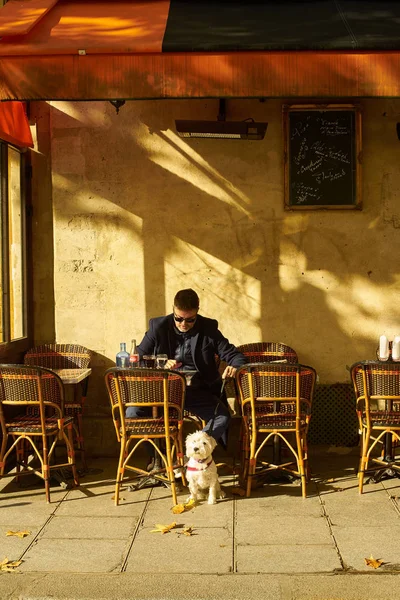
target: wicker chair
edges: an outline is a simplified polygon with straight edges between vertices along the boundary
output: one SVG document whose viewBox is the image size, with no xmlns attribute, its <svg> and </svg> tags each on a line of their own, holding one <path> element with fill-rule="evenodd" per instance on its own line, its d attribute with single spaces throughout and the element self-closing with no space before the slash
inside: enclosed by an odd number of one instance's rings
<svg viewBox="0 0 400 600">
<path fill-rule="evenodd" d="M 306 480 L 308 479 L 307 444 L 306 436 L 311 415 L 311 407 L 316 376 L 315 370 L 310 367 L 297 364 L 252 363 L 243 366 L 237 371 L 236 376 L 242 410 L 244 430 L 244 450 L 241 467 L 242 477 L 246 485 L 246 496 L 250 496 L 252 483 L 252 479 L 269 471 L 279 469 L 301 478 L 302 496 L 306 498 Z M 261 452 L 267 442 L 276 435 L 289 449 L 296 460 L 274 465 L 261 459 Z M 290 442 L 294 434 L 296 442 Z"/>
<path fill-rule="evenodd" d="M 69 344 L 47 344 L 33 347 L 25 353 L 24 363 L 33 366 L 38 366 L 50 369 L 84 369 L 90 367 L 91 355 L 91 351 L 81 345 Z M 74 430 L 76 435 L 77 447 L 81 454 L 82 465 L 86 471 L 87 465 L 84 445 L 83 424 L 83 412 L 87 394 L 88 377 L 81 382 L 80 390 L 74 387 L 74 397 L 73 402 L 66 402 L 65 407 L 65 416 L 74 416 Z"/>
<path fill-rule="evenodd" d="M 254 363 L 266 363 L 278 361 L 285 361 L 288 363 L 297 363 L 298 361 L 297 353 L 289 346 L 285 344 L 276 342 L 258 342 L 254 343 L 250 343 L 239 346 L 238 349 L 241 352 L 247 357 L 249 362 Z"/>
<path fill-rule="evenodd" d="M 129 463 L 137 449 L 145 442 L 151 444 L 160 458 L 164 467 L 156 476 L 159 480 L 170 483 L 172 493 L 173 503 L 177 504 L 176 488 L 173 467 L 174 458 L 183 468 L 183 443 L 182 439 L 183 419 L 183 409 L 186 383 L 183 375 L 174 371 L 164 370 L 115 368 L 106 371 L 105 376 L 106 385 L 110 399 L 113 419 L 117 438 L 120 444 L 120 455 L 117 472 L 115 495 L 115 505 L 119 505 L 119 493 L 125 470 L 129 470 L 141 476 L 148 476 L 147 471 Z M 125 418 L 125 411 L 130 406 L 152 408 L 153 417 L 137 418 Z M 156 440 L 165 440 L 165 454 L 162 451 Z"/>
<path fill-rule="evenodd" d="M 363 492 L 364 477 L 370 461 L 378 465 L 371 470 L 375 471 L 392 470 L 393 475 L 400 472 L 400 457 L 395 455 L 400 439 L 400 363 L 396 362 L 363 361 L 354 364 L 349 368 L 356 396 L 356 402 L 361 438 L 361 444 L 360 461 L 358 474 L 359 482 L 359 493 Z M 370 456 L 378 448 L 381 456 Z"/>
<path fill-rule="evenodd" d="M 50 370 L 37 367 L 32 367 L 21 365 L 4 365 L 0 366 L 0 421 L 2 433 L 2 441 L 0 453 L 0 476 L 4 475 L 7 458 L 15 447 L 17 454 L 17 476 L 21 474 L 20 467 L 24 468 L 22 473 L 33 472 L 44 479 L 46 494 L 46 500 L 50 503 L 50 472 L 54 469 L 58 469 L 68 466 L 72 467 L 75 484 L 79 486 L 73 443 L 73 416 L 65 417 L 64 412 L 64 388 L 62 382 L 58 376 Z M 55 446 L 58 440 L 63 440 L 67 446 L 68 462 L 49 464 L 54 457 Z M 33 468 L 28 462 L 28 453 L 25 446 L 29 443 L 33 451 L 34 458 L 40 460 L 40 468 Z M 7 406 L 13 406 L 22 409 L 19 415 L 13 417 L 7 416 Z M 7 449 L 9 437 L 13 440 L 11 446 Z M 33 407 L 32 413 L 25 409 Z"/>
</svg>

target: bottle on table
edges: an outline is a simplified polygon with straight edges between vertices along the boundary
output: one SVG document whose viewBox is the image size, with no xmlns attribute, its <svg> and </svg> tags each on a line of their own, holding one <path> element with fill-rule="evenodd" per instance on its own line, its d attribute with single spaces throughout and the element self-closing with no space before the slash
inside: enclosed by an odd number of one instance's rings
<svg viewBox="0 0 400 600">
<path fill-rule="evenodd" d="M 398 362 L 400 361 L 400 336 L 396 335 L 393 340 L 392 345 L 392 360 Z"/>
<path fill-rule="evenodd" d="M 132 338 L 131 350 L 129 356 L 129 365 L 131 368 L 135 368 L 139 366 L 139 361 L 140 359 L 139 354 L 137 350 L 136 344 L 136 340 Z"/>
<path fill-rule="evenodd" d="M 126 350 L 126 343 L 124 342 L 125 343 L 120 343 L 120 351 L 117 353 L 116 358 L 116 366 L 119 367 L 128 367 L 129 365 L 129 354 Z"/>
<path fill-rule="evenodd" d="M 380 338 L 379 342 L 379 346 L 378 357 L 380 361 L 387 361 L 389 358 L 390 353 L 389 348 L 389 343 L 388 339 L 385 335 L 381 335 Z"/>
</svg>

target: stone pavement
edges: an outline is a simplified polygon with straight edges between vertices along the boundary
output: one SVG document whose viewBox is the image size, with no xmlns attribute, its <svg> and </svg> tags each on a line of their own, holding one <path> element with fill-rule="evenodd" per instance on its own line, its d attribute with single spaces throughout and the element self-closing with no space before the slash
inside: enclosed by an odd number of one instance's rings
<svg viewBox="0 0 400 600">
<path fill-rule="evenodd" d="M 0 480 L 0 559 L 23 560 L 14 573 L 0 573 L 0 599 L 19 600 L 116 598 L 255 598 L 339 600 L 379 598 L 400 599 L 400 479 L 388 480 L 378 484 L 368 484 L 363 495 L 359 495 L 354 467 L 357 463 L 357 448 L 311 448 L 310 459 L 314 479 L 309 485 L 308 498 L 303 501 L 299 485 L 287 483 L 271 483 L 254 491 L 250 499 L 230 494 L 234 479 L 227 469 L 219 471 L 228 496 L 213 506 L 203 503 L 178 516 L 171 513 L 172 500 L 168 490 L 160 487 L 131 491 L 123 489 L 121 506 L 115 507 L 113 501 L 116 459 L 91 459 L 89 473 L 81 481 L 81 487 L 67 491 L 56 485 L 52 489 L 52 504 L 46 504 L 43 485 L 32 476 L 27 477 L 29 486 L 19 487 L 11 478 Z M 177 521 L 177 527 L 167 534 L 151 533 L 156 523 L 167 524 Z M 385 562 L 378 570 L 370 569 L 364 561 L 371 556 Z M 22 539 L 5 535 L 9 531 L 29 530 L 30 534 Z M 194 535 L 185 537 L 182 532 L 184 526 L 192 526 Z M 184 501 L 188 494 L 182 492 L 179 500 Z"/>
</svg>

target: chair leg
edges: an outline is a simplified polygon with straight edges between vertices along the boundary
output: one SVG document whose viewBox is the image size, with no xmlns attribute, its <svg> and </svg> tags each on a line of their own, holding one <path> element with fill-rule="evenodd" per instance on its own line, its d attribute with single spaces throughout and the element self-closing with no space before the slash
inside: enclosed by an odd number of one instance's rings
<svg viewBox="0 0 400 600">
<path fill-rule="evenodd" d="M 306 475 L 304 458 L 303 447 L 303 441 L 304 439 L 299 432 L 296 432 L 297 449 L 297 453 L 298 459 L 297 458 L 298 466 L 298 470 L 300 474 L 301 479 L 302 491 L 302 497 L 306 499 Z"/>
<path fill-rule="evenodd" d="M 119 506 L 119 499 L 120 489 L 124 474 L 124 463 L 126 455 L 126 439 L 121 436 L 120 447 L 120 455 L 118 464 L 116 481 L 115 490 L 114 502 L 115 506 Z"/>
<path fill-rule="evenodd" d="M 362 438 L 362 450 L 358 475 L 359 483 L 359 493 L 361 494 L 363 493 L 364 477 L 365 472 L 368 467 L 368 460 L 367 455 L 370 437 L 370 435 L 363 431 Z"/>
<path fill-rule="evenodd" d="M 82 465 L 84 470 L 87 471 L 87 464 L 85 450 L 84 446 L 83 425 L 83 419 L 82 414 L 78 414 L 77 417 L 78 425 L 79 445 L 79 449 L 81 453 L 81 457 Z"/>
<path fill-rule="evenodd" d="M 251 492 L 251 488 L 253 477 L 255 473 L 256 467 L 256 460 L 250 457 L 248 471 L 247 475 L 246 496 L 250 498 Z"/>
<path fill-rule="evenodd" d="M 171 439 L 168 435 L 165 438 L 166 451 L 167 467 L 168 478 L 170 482 L 173 501 L 174 507 L 177 503 L 177 498 L 175 478 L 173 470 L 173 466 L 171 452 Z"/>
<path fill-rule="evenodd" d="M 50 497 L 50 470 L 48 458 L 48 439 L 46 435 L 42 435 L 42 451 L 43 455 L 42 457 L 43 461 L 42 466 L 42 475 L 44 480 L 46 497 L 46 502 L 49 503 L 51 502 Z"/>
<path fill-rule="evenodd" d="M 8 434 L 5 434 L 2 439 L 1 447 L 0 452 L 0 476 L 1 478 L 4 474 L 5 468 L 5 463 L 4 456 L 6 452 L 8 438 Z"/>
<path fill-rule="evenodd" d="M 248 475 L 249 459 L 249 442 L 248 433 L 242 421 L 242 425 L 240 435 L 240 474 L 239 476 L 240 482 L 246 485 Z"/>
<path fill-rule="evenodd" d="M 72 423 L 67 426 L 68 437 L 69 445 L 67 443 L 68 455 L 68 461 L 71 465 L 74 479 L 74 483 L 76 487 L 79 487 L 79 478 L 76 466 L 76 460 L 75 451 L 73 443 L 73 427 Z"/>
<path fill-rule="evenodd" d="M 182 437 L 182 431 L 180 431 L 176 439 L 176 446 L 178 450 L 179 458 L 179 464 L 181 465 L 182 469 L 182 485 L 186 487 L 187 485 L 184 466 L 183 442 Z"/>
</svg>

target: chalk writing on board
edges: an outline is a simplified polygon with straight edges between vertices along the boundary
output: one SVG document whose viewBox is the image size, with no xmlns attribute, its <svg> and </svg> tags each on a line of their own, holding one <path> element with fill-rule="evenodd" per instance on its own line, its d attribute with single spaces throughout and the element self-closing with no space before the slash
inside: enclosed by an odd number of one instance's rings
<svg viewBox="0 0 400 600">
<path fill-rule="evenodd" d="M 287 123 L 288 145 L 288 197 L 290 206 L 331 206 L 354 205 L 356 201 L 356 126 L 355 109 L 346 110 L 323 109 L 289 110 Z"/>
</svg>

